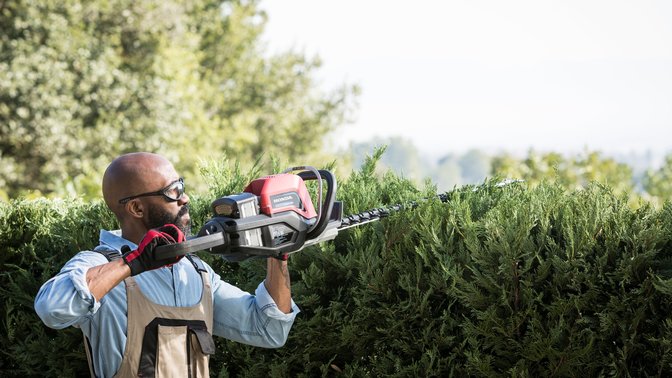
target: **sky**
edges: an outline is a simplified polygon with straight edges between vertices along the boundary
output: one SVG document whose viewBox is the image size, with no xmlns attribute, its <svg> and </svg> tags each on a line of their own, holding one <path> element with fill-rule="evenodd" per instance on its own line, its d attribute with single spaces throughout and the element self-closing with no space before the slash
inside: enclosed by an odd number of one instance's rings
<svg viewBox="0 0 672 378">
<path fill-rule="evenodd" d="M 650 150 L 660 153 L 672 152 L 672 1 L 514 0 L 434 0 L 397 1 L 367 0 L 289 0 L 277 1 L 263 0 L 259 6 L 268 13 L 268 21 L 264 37 L 271 53 L 292 49 L 321 57 L 323 65 L 316 74 L 321 90 L 330 91 L 345 83 L 360 85 L 361 91 L 354 123 L 340 126 L 332 144 L 341 147 L 375 137 L 400 136 L 409 139 L 427 156 L 438 156 L 478 148 L 488 151 L 524 152 L 530 149 L 541 151 L 578 152 L 588 150 L 622 153 Z"/>
</svg>

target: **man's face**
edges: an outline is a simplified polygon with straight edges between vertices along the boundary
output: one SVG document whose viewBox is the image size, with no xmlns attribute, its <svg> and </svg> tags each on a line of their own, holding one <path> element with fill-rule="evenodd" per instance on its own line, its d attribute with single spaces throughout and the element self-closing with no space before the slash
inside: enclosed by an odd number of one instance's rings
<svg viewBox="0 0 672 378">
<path fill-rule="evenodd" d="M 157 228 L 169 223 L 177 226 L 184 234 L 186 236 L 190 235 L 191 225 L 189 214 L 189 205 L 186 203 L 180 207 L 178 212 L 175 214 L 165 207 L 158 204 L 151 204 L 148 209 L 147 222 L 147 229 Z"/>
<path fill-rule="evenodd" d="M 144 197 L 140 198 L 146 206 L 147 211 L 144 219 L 145 227 L 148 229 L 158 228 L 166 224 L 173 224 L 179 228 L 187 237 L 190 233 L 191 222 L 189 214 L 189 197 L 184 190 L 184 186 L 178 186 L 183 189 L 179 191 L 175 185 L 178 181 L 183 184 L 179 176 L 171 165 L 167 165 L 159 175 L 154 176 L 154 180 L 146 186 L 149 188 L 167 188 L 163 195 Z M 172 198 L 176 198 L 181 195 L 178 200 L 171 200 L 165 196 Z"/>
</svg>

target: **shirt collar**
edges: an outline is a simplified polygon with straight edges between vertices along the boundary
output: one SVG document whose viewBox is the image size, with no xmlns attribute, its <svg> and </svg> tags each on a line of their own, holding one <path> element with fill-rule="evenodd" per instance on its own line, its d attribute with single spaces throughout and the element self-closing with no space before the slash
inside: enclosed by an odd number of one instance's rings
<svg viewBox="0 0 672 378">
<path fill-rule="evenodd" d="M 122 247 L 126 246 L 132 250 L 138 249 L 136 244 L 121 237 L 121 230 L 117 230 L 109 231 L 100 229 L 100 244 L 108 246 L 120 252 L 122 251 Z"/>
</svg>

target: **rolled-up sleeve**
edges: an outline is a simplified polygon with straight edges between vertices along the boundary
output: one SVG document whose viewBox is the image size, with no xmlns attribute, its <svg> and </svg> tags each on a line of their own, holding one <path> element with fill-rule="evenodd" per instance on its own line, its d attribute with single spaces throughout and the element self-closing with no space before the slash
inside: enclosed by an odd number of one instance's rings
<svg viewBox="0 0 672 378">
<path fill-rule="evenodd" d="M 296 316 L 300 311 L 292 299 L 292 311 L 287 314 L 280 311 L 265 287 L 263 282 L 258 285 L 255 296 L 221 280 L 217 274 L 213 275 L 214 334 L 232 340 L 256 346 L 270 348 L 276 348 L 284 345 Z"/>
<path fill-rule="evenodd" d="M 85 321 L 96 312 L 100 305 L 90 291 L 86 282 L 86 275 L 89 268 L 108 262 L 100 253 L 92 252 L 80 252 L 67 263 L 58 274 L 43 284 L 36 297 L 34 303 L 35 311 L 45 324 L 49 327 L 57 329 L 62 329 L 72 325 L 76 326 Z"/>
</svg>

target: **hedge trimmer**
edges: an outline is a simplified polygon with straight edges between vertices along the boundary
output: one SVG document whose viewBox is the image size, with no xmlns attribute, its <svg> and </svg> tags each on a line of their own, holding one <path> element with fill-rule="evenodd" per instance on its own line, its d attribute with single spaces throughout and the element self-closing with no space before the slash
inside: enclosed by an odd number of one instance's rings
<svg viewBox="0 0 672 378">
<path fill-rule="evenodd" d="M 206 222 L 196 237 L 190 238 L 185 242 L 157 247 L 157 254 L 167 257 L 179 256 L 198 251 L 205 251 L 220 255 L 228 261 L 237 262 L 253 257 L 273 257 L 285 260 L 287 255 L 301 250 L 306 247 L 334 239 L 340 231 L 379 220 L 405 208 L 418 206 L 416 202 L 372 209 L 343 217 L 343 203 L 335 200 L 337 185 L 334 175 L 329 171 L 316 169 L 309 166 L 301 166 L 287 169 L 282 173 L 259 178 L 247 185 L 243 192 L 219 198 L 213 201 L 211 205 L 213 217 Z M 314 206 L 304 181 L 317 180 L 317 210 Z M 447 193 L 436 196 L 444 203 L 449 199 Z M 326 182 L 326 193 L 323 187 Z"/>
<path fill-rule="evenodd" d="M 206 222 L 196 236 L 181 243 L 162 246 L 158 247 L 157 254 L 168 257 L 177 256 L 199 251 L 205 251 L 220 255 L 228 261 L 240 261 L 253 257 L 273 257 L 283 259 L 289 254 L 299 251 L 308 246 L 334 239 L 339 232 L 348 228 L 375 221 L 403 208 L 403 205 L 396 205 L 386 208 L 378 208 L 343 217 L 343 203 L 335 200 L 337 185 L 334 175 L 329 171 L 316 169 L 309 166 L 301 166 L 288 169 L 281 173 L 264 177 L 254 180 L 240 193 L 218 198 L 211 203 L 213 217 Z M 305 182 L 311 180 L 317 180 L 317 209 L 313 204 Z"/>
</svg>

